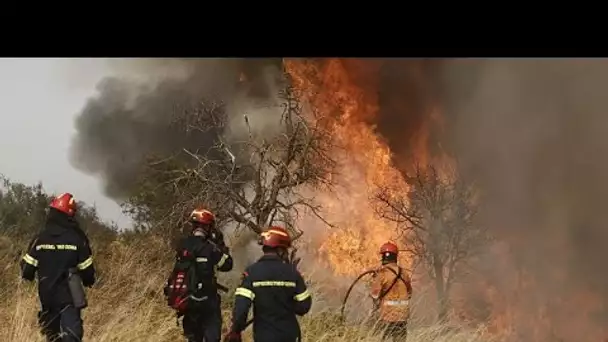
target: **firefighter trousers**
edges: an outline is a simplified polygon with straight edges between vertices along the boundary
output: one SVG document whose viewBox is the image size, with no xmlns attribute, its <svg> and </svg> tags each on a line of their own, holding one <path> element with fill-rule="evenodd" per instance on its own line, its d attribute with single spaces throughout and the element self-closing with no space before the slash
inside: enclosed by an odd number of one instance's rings
<svg viewBox="0 0 608 342">
<path fill-rule="evenodd" d="M 81 318 L 81 310 L 77 309 L 70 305 L 59 307 L 44 307 L 38 314 L 38 321 L 42 332 L 45 336 L 47 342 L 77 342 L 82 341 L 84 332 L 83 329 L 83 322 Z"/>
<path fill-rule="evenodd" d="M 197 312 L 187 313 L 183 316 L 183 320 L 182 322 L 184 334 L 189 342 L 220 342 L 221 338 L 222 321 L 221 310 L 219 306 L 213 310 L 202 312 Z"/>
<path fill-rule="evenodd" d="M 383 340 L 389 340 L 391 337 L 395 342 L 400 341 L 405 341 L 407 337 L 407 321 L 401 321 L 399 322 L 384 322 L 384 327 Z"/>
</svg>

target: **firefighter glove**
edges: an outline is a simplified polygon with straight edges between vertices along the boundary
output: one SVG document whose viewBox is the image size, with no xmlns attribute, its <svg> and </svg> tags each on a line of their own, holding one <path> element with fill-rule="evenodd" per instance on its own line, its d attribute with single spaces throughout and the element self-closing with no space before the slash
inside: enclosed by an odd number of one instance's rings
<svg viewBox="0 0 608 342">
<path fill-rule="evenodd" d="M 241 342 L 242 340 L 241 334 L 236 332 L 230 332 L 224 336 L 224 342 Z"/>
</svg>

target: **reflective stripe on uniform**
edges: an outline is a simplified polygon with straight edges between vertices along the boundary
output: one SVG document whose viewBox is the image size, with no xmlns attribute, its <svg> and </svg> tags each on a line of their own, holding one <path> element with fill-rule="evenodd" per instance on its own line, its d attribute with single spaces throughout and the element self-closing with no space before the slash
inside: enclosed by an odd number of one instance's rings
<svg viewBox="0 0 608 342">
<path fill-rule="evenodd" d="M 54 250 L 55 248 L 55 246 L 54 245 L 46 244 L 41 244 L 43 245 L 38 245 L 36 246 L 36 250 L 38 251 L 42 249 L 47 250 Z"/>
<path fill-rule="evenodd" d="M 203 257 L 197 257 L 196 260 L 196 262 L 207 262 L 208 260 L 207 258 Z"/>
<path fill-rule="evenodd" d="M 28 264 L 32 266 L 37 267 L 38 265 L 38 260 L 34 258 L 28 254 L 26 254 L 23 256 L 23 260 Z"/>
<path fill-rule="evenodd" d="M 383 302 L 384 305 L 393 306 L 400 306 L 407 305 L 409 304 L 409 300 L 387 300 Z"/>
<path fill-rule="evenodd" d="M 235 294 L 236 296 L 240 296 L 239 295 L 250 299 L 251 300 L 252 300 L 256 297 L 255 296 L 254 292 L 246 288 L 240 287 L 236 289 Z"/>
<path fill-rule="evenodd" d="M 310 297 L 311 295 L 309 291 L 307 290 L 305 290 L 305 291 L 301 293 L 294 296 L 294 299 L 297 301 L 303 301 Z"/>
<path fill-rule="evenodd" d="M 93 261 L 92 255 L 84 261 L 78 264 L 77 267 L 79 270 L 83 270 L 87 268 L 92 265 Z"/>
<path fill-rule="evenodd" d="M 222 267 L 228 258 L 228 255 L 227 254 L 223 254 L 220 260 L 217 265 L 218 268 Z"/>
<path fill-rule="evenodd" d="M 42 244 L 36 246 L 36 250 L 70 250 L 74 251 L 78 250 L 76 245 L 66 244 L 59 244 L 55 245 L 51 244 Z"/>
<path fill-rule="evenodd" d="M 190 299 L 191 299 L 198 302 L 202 302 L 207 300 L 208 298 L 208 296 L 199 297 L 193 296 L 195 295 L 190 295 Z"/>
<path fill-rule="evenodd" d="M 59 244 L 61 245 L 56 245 L 57 249 L 62 250 L 70 250 L 75 251 L 77 250 L 77 246 L 75 245 L 63 244 Z"/>
<path fill-rule="evenodd" d="M 295 282 L 287 281 L 256 281 L 258 282 L 253 282 L 253 286 L 256 287 L 295 287 L 296 283 Z"/>
</svg>

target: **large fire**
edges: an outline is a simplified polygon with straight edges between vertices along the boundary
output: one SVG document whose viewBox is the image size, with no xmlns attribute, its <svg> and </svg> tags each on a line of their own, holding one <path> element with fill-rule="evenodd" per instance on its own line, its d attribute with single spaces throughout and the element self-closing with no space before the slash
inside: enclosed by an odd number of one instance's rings
<svg viewBox="0 0 608 342">
<path fill-rule="evenodd" d="M 397 168 L 387 143 L 376 134 L 373 123 L 379 109 L 378 100 L 375 92 L 379 62 L 372 60 L 361 61 L 351 60 L 329 59 L 320 61 L 286 60 L 285 65 L 297 88 L 302 91 L 307 101 L 326 116 L 332 118 L 330 125 L 336 141 L 342 149 L 342 153 L 337 153 L 341 167 L 341 172 L 338 183 L 339 201 L 329 195 L 319 194 L 316 199 L 322 202 L 329 222 L 335 225 L 328 233 L 320 248 L 337 274 L 352 275 L 361 273 L 364 269 L 378 265 L 378 247 L 389 239 L 399 242 L 399 234 L 395 226 L 375 215 L 370 199 L 376 189 L 385 185 L 404 193 L 408 188 L 400 171 L 404 166 Z M 492 333 L 505 337 L 510 341 L 600 341 L 606 333 L 592 324 L 589 314 L 600 309 L 593 295 L 584 292 L 573 294 L 568 298 L 544 298 L 531 303 L 532 292 L 542 296 L 543 290 L 537 287 L 533 276 L 522 267 L 516 267 L 514 252 L 508 243 L 496 244 L 495 252 L 502 264 L 494 267 L 504 273 L 500 278 L 513 280 L 505 284 L 489 279 L 479 278 L 475 284 L 459 290 L 462 305 L 458 305 L 458 298 L 453 299 L 459 316 L 464 321 L 487 322 Z M 428 112 L 420 130 L 408 138 L 414 158 L 423 165 L 430 162 L 441 165 L 446 157 L 431 156 L 428 149 L 429 132 L 432 124 L 442 129 L 441 110 L 438 105 Z M 406 267 L 411 266 L 411 260 L 406 256 L 399 262 Z M 561 274 L 553 275 L 556 281 L 566 281 Z M 360 84 L 366 84 L 365 90 Z M 356 73 L 348 72 L 357 69 Z"/>
<path fill-rule="evenodd" d="M 332 134 L 343 153 L 337 153 L 341 167 L 338 185 L 341 201 L 337 202 L 333 197 L 328 196 L 316 199 L 321 201 L 331 223 L 337 227 L 331 232 L 321 248 L 336 273 L 353 275 L 360 273 L 363 269 L 378 265 L 378 247 L 388 240 L 398 240 L 398 235 L 394 226 L 374 215 L 374 210 L 370 202 L 370 197 L 378 186 L 389 186 L 406 191 L 407 187 L 398 171 L 392 164 L 390 150 L 365 121 L 375 115 L 377 108 L 374 97 L 365 92 L 354 84 L 340 60 L 335 59 L 319 63 L 295 61 L 286 61 L 286 67 L 294 80 L 295 86 L 303 91 L 311 105 L 323 113 L 328 113 L 334 119 L 330 122 Z M 409 267 L 409 260 L 403 259 L 402 264 Z"/>
</svg>

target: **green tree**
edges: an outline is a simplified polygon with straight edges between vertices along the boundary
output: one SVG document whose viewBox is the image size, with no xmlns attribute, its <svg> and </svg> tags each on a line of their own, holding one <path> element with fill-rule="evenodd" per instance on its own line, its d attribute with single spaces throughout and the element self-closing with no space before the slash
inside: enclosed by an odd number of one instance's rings
<svg viewBox="0 0 608 342">
<path fill-rule="evenodd" d="M 44 191 L 42 183 L 38 183 L 34 185 L 27 185 L 17 182 L 13 182 L 4 176 L 0 176 L 0 235 L 18 240 L 29 239 L 41 230 L 44 226 L 49 205 L 54 195 L 48 194 Z M 84 231 L 91 236 L 102 237 L 107 240 L 113 239 L 116 233 L 116 227 L 101 221 L 95 208 L 88 206 L 83 202 L 79 202 L 79 209 L 76 217 Z"/>
</svg>

